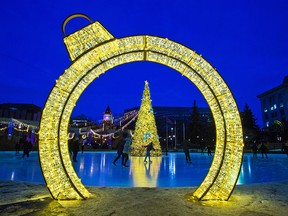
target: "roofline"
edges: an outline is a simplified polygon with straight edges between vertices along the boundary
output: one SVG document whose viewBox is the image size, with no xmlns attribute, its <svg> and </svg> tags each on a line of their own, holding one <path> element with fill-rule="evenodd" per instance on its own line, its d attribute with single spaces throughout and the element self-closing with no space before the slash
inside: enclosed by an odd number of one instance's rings
<svg viewBox="0 0 288 216">
<path fill-rule="evenodd" d="M 261 98 L 265 96 L 280 90 L 284 89 L 288 87 L 288 84 L 282 84 L 269 90 L 256 96 L 257 98 Z"/>
</svg>

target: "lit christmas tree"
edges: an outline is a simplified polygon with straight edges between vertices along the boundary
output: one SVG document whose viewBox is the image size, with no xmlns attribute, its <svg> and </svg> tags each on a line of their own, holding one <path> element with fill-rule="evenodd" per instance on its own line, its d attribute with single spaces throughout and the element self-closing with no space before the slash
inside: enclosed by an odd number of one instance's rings
<svg viewBox="0 0 288 216">
<path fill-rule="evenodd" d="M 149 86 L 147 81 L 145 81 L 145 87 L 143 93 L 142 99 L 142 103 L 139 110 L 134 133 L 132 145 L 133 149 L 131 152 L 132 157 L 133 156 L 145 156 L 146 152 L 146 148 L 143 146 L 145 146 L 152 142 L 155 150 L 150 151 L 152 157 L 153 156 L 161 156 L 162 152 L 157 131 L 157 129 L 154 115 L 151 102 Z"/>
</svg>

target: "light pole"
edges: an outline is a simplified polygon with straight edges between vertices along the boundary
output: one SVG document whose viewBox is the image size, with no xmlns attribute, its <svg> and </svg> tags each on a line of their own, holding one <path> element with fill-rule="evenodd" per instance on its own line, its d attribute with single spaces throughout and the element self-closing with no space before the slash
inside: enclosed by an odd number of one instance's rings
<svg viewBox="0 0 288 216">
<path fill-rule="evenodd" d="M 168 129 L 167 118 L 165 115 L 165 119 L 166 133 L 166 149 L 168 152 Z"/>
<path fill-rule="evenodd" d="M 173 134 L 175 145 L 175 149 L 177 149 L 177 145 L 176 147 L 177 143 L 176 132 L 176 121 L 175 119 L 175 123 L 174 136 Z"/>
<path fill-rule="evenodd" d="M 170 138 L 171 142 L 171 146 L 173 149 L 173 132 L 174 128 L 172 126 L 171 131 L 171 140 Z"/>
</svg>

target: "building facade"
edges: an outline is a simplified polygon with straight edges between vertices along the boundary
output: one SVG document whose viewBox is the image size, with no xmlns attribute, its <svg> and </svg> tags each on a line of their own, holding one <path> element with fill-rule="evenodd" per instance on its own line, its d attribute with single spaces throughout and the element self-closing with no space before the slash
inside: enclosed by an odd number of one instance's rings
<svg viewBox="0 0 288 216">
<path fill-rule="evenodd" d="M 279 121 L 288 120 L 288 76 L 285 76 L 283 80 L 282 84 L 271 89 L 257 96 L 260 100 L 261 106 L 261 110 L 263 122 L 264 127 L 268 128 L 270 126 L 276 121 Z"/>
<path fill-rule="evenodd" d="M 114 128 L 113 121 L 113 115 L 111 110 L 109 106 L 108 105 L 103 115 L 103 119 L 102 121 L 104 130 L 112 129 Z"/>
<path fill-rule="evenodd" d="M 33 104 L 23 104 L 5 103 L 0 105 L 0 150 L 10 150 L 15 149 L 15 144 L 19 144 L 20 147 L 20 140 L 29 138 L 31 143 L 33 144 L 33 147 L 36 151 L 37 147 L 38 137 L 36 133 L 39 128 L 39 123 L 41 118 L 42 108 L 39 107 Z"/>
<path fill-rule="evenodd" d="M 71 117 L 70 122 L 70 126 L 73 127 L 84 127 L 94 125 L 94 124 L 86 115 L 82 114 L 81 115 L 73 117 Z"/>
<path fill-rule="evenodd" d="M 190 128 L 192 111 L 192 107 L 175 107 L 157 106 L 153 106 L 153 110 L 156 122 L 157 129 L 160 141 L 162 147 L 175 148 L 180 145 L 186 140 L 190 141 L 189 138 L 189 132 Z M 210 108 L 204 108 L 198 107 L 199 116 L 202 122 L 213 122 L 212 114 Z M 125 110 L 124 113 L 129 112 L 133 110 L 139 110 L 139 106 Z"/>
</svg>

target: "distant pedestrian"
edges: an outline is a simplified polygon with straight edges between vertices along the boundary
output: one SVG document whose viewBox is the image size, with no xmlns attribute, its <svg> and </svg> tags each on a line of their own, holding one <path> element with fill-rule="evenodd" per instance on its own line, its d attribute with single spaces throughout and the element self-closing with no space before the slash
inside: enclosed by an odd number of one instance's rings
<svg viewBox="0 0 288 216">
<path fill-rule="evenodd" d="M 288 139 L 285 144 L 283 146 L 283 150 L 284 152 L 287 156 L 288 159 Z"/>
<path fill-rule="evenodd" d="M 73 162 L 77 162 L 77 155 L 79 151 L 79 137 L 74 137 L 72 143 L 72 147 L 73 157 L 72 160 L 73 158 Z"/>
<path fill-rule="evenodd" d="M 129 154 L 132 149 L 131 145 L 132 143 L 132 137 L 131 139 L 130 135 L 126 135 L 128 136 L 124 139 L 125 141 L 125 142 L 123 150 L 122 162 L 122 166 L 127 167 L 128 167 L 127 162 L 129 158 Z"/>
<path fill-rule="evenodd" d="M 73 153 L 73 144 L 74 138 L 70 138 L 72 139 L 68 139 L 68 149 L 70 157 L 72 157 Z"/>
<path fill-rule="evenodd" d="M 151 157 L 150 152 L 151 150 L 155 150 L 153 146 L 153 143 L 152 142 L 147 145 L 143 147 L 146 147 L 146 153 L 144 161 L 144 163 L 147 163 L 146 158 L 147 160 L 147 156 L 149 160 L 149 163 L 153 163 L 152 162 L 150 158 Z"/>
<path fill-rule="evenodd" d="M 262 155 L 262 157 L 263 159 L 265 154 L 266 158 L 268 158 L 267 153 L 267 146 L 262 142 L 260 146 L 260 148 Z"/>
<path fill-rule="evenodd" d="M 211 150 L 211 146 L 209 145 L 207 145 L 206 149 L 207 147 L 207 150 L 208 156 L 212 156 Z"/>
<path fill-rule="evenodd" d="M 15 146 L 16 154 L 17 155 L 19 155 L 20 147 L 20 143 L 18 141 Z"/>
<path fill-rule="evenodd" d="M 204 152 L 204 144 L 202 142 L 201 147 L 201 153 L 203 156 Z"/>
<path fill-rule="evenodd" d="M 24 158 L 26 155 L 28 159 L 30 151 L 32 148 L 32 144 L 31 144 L 29 139 L 27 139 L 23 141 L 23 147 L 22 145 L 23 151 L 22 159 L 23 158 Z"/>
<path fill-rule="evenodd" d="M 17 155 L 21 154 L 19 153 L 20 151 L 20 142 L 21 142 L 19 138 L 16 140 L 15 148 L 16 154 Z"/>
<path fill-rule="evenodd" d="M 107 143 L 109 149 L 111 150 L 112 148 L 112 137 L 113 136 L 109 135 Z"/>
<path fill-rule="evenodd" d="M 183 151 L 185 155 L 186 161 L 188 163 L 192 163 L 190 156 L 189 147 L 188 146 L 188 142 L 186 141 L 184 141 L 183 146 Z"/>
<path fill-rule="evenodd" d="M 87 140 L 85 137 L 82 141 L 81 150 L 83 155 L 85 147 L 85 146 L 87 142 Z"/>
<path fill-rule="evenodd" d="M 257 158 L 257 155 L 258 147 L 256 142 L 255 141 L 252 147 L 253 153 L 253 158 Z"/>
<path fill-rule="evenodd" d="M 113 162 L 113 166 L 114 164 L 116 167 L 116 163 L 118 159 L 122 156 L 123 159 L 123 151 L 125 142 L 125 138 L 127 138 L 127 134 L 125 132 L 123 135 L 124 140 L 123 138 L 123 141 L 118 142 L 117 147 L 117 155 Z"/>
</svg>

